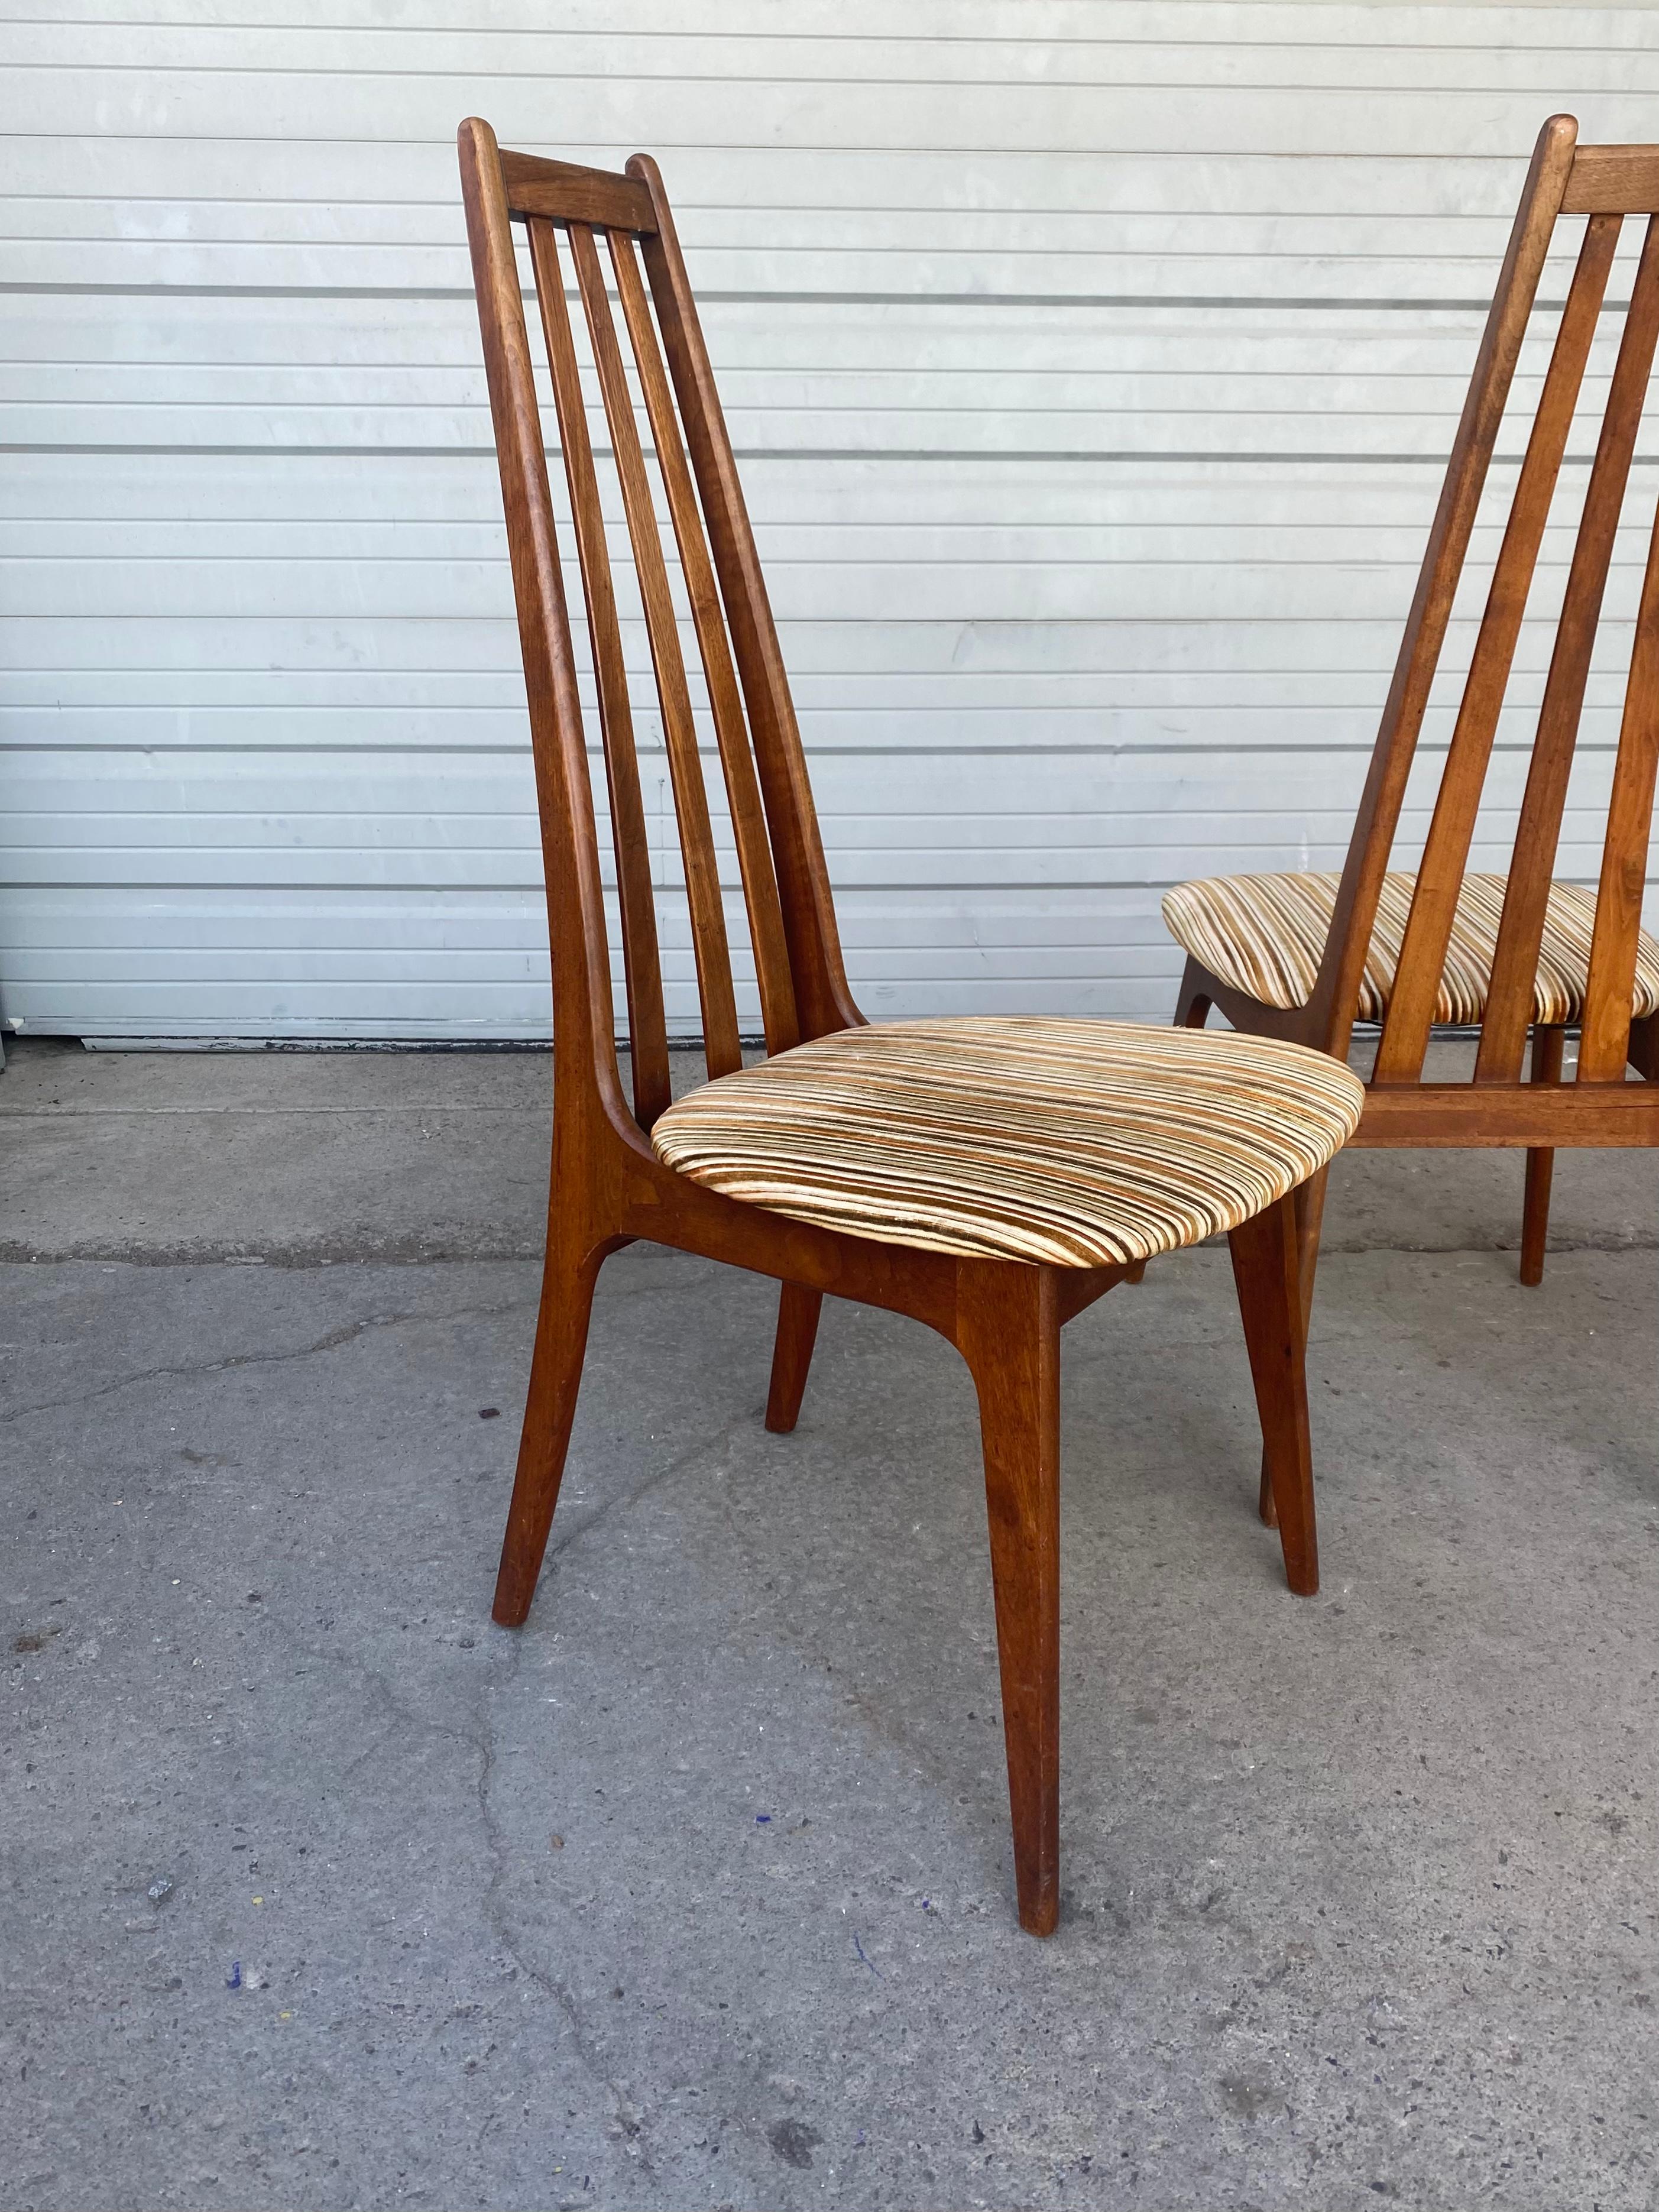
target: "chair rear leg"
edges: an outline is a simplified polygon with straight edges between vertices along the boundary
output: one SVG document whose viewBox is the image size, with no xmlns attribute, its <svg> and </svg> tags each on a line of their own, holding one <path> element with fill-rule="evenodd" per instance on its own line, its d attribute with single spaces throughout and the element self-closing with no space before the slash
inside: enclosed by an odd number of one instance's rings
<svg viewBox="0 0 1659 2212">
<path fill-rule="evenodd" d="M 1528 1148 L 1526 1157 L 1522 1249 L 1518 1279 L 1523 1286 L 1534 1287 L 1542 1284 L 1552 1194 L 1554 1153 L 1553 1148 Z"/>
<path fill-rule="evenodd" d="M 1302 1226 L 1292 1193 L 1229 1233 L 1233 1267 L 1261 1422 L 1269 1495 L 1274 1504 L 1289 1587 L 1298 1595 L 1313 1595 L 1318 1589 L 1317 1548 L 1305 1375 L 1306 1316 L 1301 1266 Z"/>
<path fill-rule="evenodd" d="M 1527 1151 L 1522 1245 L 1519 1279 L 1524 1286 L 1539 1286 L 1543 1276 L 1552 1191 L 1554 1149 L 1537 1147 Z M 1534 1031 L 1529 1079 L 1535 1083 L 1555 1083 L 1560 1081 L 1565 1031 L 1559 1026 L 1539 1026 Z"/>
<path fill-rule="evenodd" d="M 823 1293 L 786 1281 L 781 1284 L 778 1319 L 765 1419 L 766 1430 L 783 1434 L 793 1430 L 798 1419 L 810 1367 L 823 1302 Z"/>
<path fill-rule="evenodd" d="M 579 1390 L 594 1288 L 605 1249 L 575 1261 L 549 1243 L 529 1385 L 514 1482 L 492 1608 L 494 1620 L 505 1626 L 520 1626 L 528 1613 L 546 1548 L 562 1479 Z"/>
<path fill-rule="evenodd" d="M 958 1263 L 957 1340 L 974 1377 L 979 1399 L 1020 1924 L 1031 1934 L 1045 1937 L 1055 1928 L 1059 1900 L 1059 1312 L 1054 1270 L 1006 1262 L 966 1261 Z"/>
</svg>

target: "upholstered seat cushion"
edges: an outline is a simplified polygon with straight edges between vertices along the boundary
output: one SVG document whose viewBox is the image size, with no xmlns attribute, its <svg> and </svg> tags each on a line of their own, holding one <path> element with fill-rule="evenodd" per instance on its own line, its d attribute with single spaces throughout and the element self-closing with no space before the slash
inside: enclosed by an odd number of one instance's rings
<svg viewBox="0 0 1659 2212">
<path fill-rule="evenodd" d="M 1162 913 L 1173 935 L 1212 975 L 1269 1006 L 1286 1010 L 1304 1006 L 1313 993 L 1340 883 L 1336 873 L 1299 872 L 1212 878 L 1180 884 L 1164 897 Z M 1490 985 L 1507 878 L 1501 874 L 1468 875 L 1462 888 L 1433 1017 L 1437 1024 L 1474 1024 L 1482 1018 Z M 1534 988 L 1534 1020 L 1557 1026 L 1579 1018 L 1587 983 L 1596 894 L 1581 886 L 1552 884 Z M 1378 1021 L 1386 1009 L 1392 990 L 1416 881 L 1413 872 L 1386 875 L 1360 992 L 1358 1018 Z M 1659 1009 L 1659 944 L 1644 931 L 1639 939 L 1634 1016 L 1640 1019 Z"/>
<path fill-rule="evenodd" d="M 1257 1038 L 1078 1019 L 1012 1018 L 925 1020 L 845 1030 L 708 1084 L 667 1109 L 651 1131 L 657 1156 L 693 1181 L 769 1211 L 874 1240 L 965 1255 L 1085 1267 L 1142 1260 L 1237 1225 L 1321 1169 L 1358 1127 L 1364 1087 L 1340 1062 L 1303 1048 Z"/>
</svg>

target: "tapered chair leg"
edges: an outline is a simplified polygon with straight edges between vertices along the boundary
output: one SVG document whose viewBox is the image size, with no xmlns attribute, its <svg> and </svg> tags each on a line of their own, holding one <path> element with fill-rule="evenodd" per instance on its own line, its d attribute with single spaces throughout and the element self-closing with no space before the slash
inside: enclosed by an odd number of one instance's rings
<svg viewBox="0 0 1659 2212">
<path fill-rule="evenodd" d="M 527 1615 L 543 1561 L 560 1488 L 580 1380 L 595 1283 L 605 1255 L 603 1249 L 575 1261 L 550 1244 L 544 1270 L 530 1381 L 514 1481 L 492 1612 L 497 1624 L 518 1627 Z"/>
<path fill-rule="evenodd" d="M 786 1433 L 795 1428 L 811 1360 L 823 1294 L 787 1281 L 781 1285 L 776 1334 L 764 1425 L 770 1431 Z"/>
<path fill-rule="evenodd" d="M 1229 1233 L 1232 1260 L 1289 1587 L 1298 1595 L 1313 1595 L 1318 1589 L 1317 1549 L 1305 1376 L 1306 1320 L 1301 1281 L 1299 1225 L 1291 1194 Z"/>
<path fill-rule="evenodd" d="M 1027 1932 L 1046 1936 L 1055 1928 L 1059 1901 L 1059 1310 L 1054 1270 L 1009 1263 L 965 1260 L 958 1264 L 957 1340 L 975 1382 L 981 1416 L 1019 1920 Z"/>
<path fill-rule="evenodd" d="M 1320 1248 L 1328 1170 L 1322 1170 L 1296 1189 L 1291 1199 L 1295 1212 L 1304 1344 L 1310 1317 L 1316 1273 Z M 1279 1526 L 1268 1453 L 1264 1446 L 1259 1483 L 1258 1511 L 1264 1526 Z"/>
<path fill-rule="evenodd" d="M 1526 1158 L 1522 1249 L 1519 1278 L 1524 1286 L 1538 1286 L 1542 1281 L 1552 1192 L 1554 1152 L 1553 1148 L 1528 1148 Z M 1529 1080 L 1535 1083 L 1559 1083 L 1563 1064 L 1565 1030 L 1559 1026 L 1537 1026 L 1534 1031 Z"/>
</svg>

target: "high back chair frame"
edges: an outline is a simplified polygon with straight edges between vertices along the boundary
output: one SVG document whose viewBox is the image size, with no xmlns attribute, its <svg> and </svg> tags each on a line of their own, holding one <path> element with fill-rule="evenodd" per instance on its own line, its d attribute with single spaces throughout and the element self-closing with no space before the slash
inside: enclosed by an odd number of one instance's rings
<svg viewBox="0 0 1659 2212">
<path fill-rule="evenodd" d="M 1020 1920 L 1047 1935 L 1058 1912 L 1058 1340 L 1060 1326 L 1137 1268 L 1017 1264 L 873 1241 L 733 1200 L 662 1164 L 647 1135 L 669 1103 L 669 1060 L 652 878 L 617 603 L 566 287 L 574 278 L 618 478 L 651 652 L 675 802 L 709 1077 L 731 1074 L 741 1059 L 726 927 L 678 623 L 609 287 L 629 342 L 697 645 L 731 817 L 769 1054 L 863 1024 L 848 988 L 806 768 L 749 520 L 667 203 L 655 163 L 639 155 L 617 175 L 500 150 L 488 124 L 471 118 L 459 131 L 461 173 L 504 499 L 544 854 L 555 1006 L 553 1148 L 545 1271 L 520 1448 L 493 1612 L 504 1626 L 526 1619 L 548 1540 L 574 1414 L 596 1275 L 607 1254 L 642 1237 L 778 1278 L 782 1286 L 766 1425 L 793 1427 L 825 1291 L 911 1316 L 953 1342 L 971 1370 L 981 1414 Z M 1307 1592 L 1317 1581 L 1294 1221 L 1286 1197 L 1230 1233 L 1291 1586 Z M 632 1057 L 632 1107 L 620 1084 L 604 891 L 584 726 L 513 225 L 526 231 L 585 597 L 608 786 Z"/>
<path fill-rule="evenodd" d="M 1593 647 L 1659 330 L 1659 146 L 1577 146 L 1576 119 L 1556 115 L 1543 125 L 1534 151 L 1471 380 L 1346 856 L 1315 989 L 1305 1005 L 1288 1011 L 1262 1003 L 1189 957 L 1176 1018 L 1200 1027 L 1213 1006 L 1237 1029 L 1303 1042 L 1346 1059 L 1411 769 L 1479 507 L 1557 222 L 1564 215 L 1588 220 L 1518 476 L 1442 775 L 1356 1143 L 1375 1146 L 1511 1146 L 1528 1149 L 1522 1279 L 1535 1283 L 1541 1273 L 1553 1147 L 1659 1144 L 1659 1017 L 1632 1020 L 1638 940 L 1659 750 L 1659 520 L 1643 581 L 1601 859 L 1576 1079 L 1562 1081 L 1564 1025 L 1534 1023 L 1534 981 Z M 1577 531 L 1522 805 L 1472 1081 L 1463 1084 L 1422 1079 L 1436 1004 L 1508 681 L 1623 221 L 1632 214 L 1650 216 Z M 1298 1193 L 1304 1296 L 1310 1297 L 1325 1180 L 1322 1174 Z M 1522 1079 L 1529 1030 L 1534 1033 L 1528 1080 Z M 1628 1082 L 1627 1062 L 1649 1080 Z"/>
</svg>

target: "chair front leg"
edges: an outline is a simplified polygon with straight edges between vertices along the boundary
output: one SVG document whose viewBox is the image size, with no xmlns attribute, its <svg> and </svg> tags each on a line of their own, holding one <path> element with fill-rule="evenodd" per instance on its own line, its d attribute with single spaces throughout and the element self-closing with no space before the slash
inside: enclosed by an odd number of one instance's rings
<svg viewBox="0 0 1659 2212">
<path fill-rule="evenodd" d="M 1230 1232 L 1230 1246 L 1261 1428 L 1267 1486 L 1274 1505 L 1289 1587 L 1298 1595 L 1313 1595 L 1318 1589 L 1317 1549 L 1305 1374 L 1307 1323 L 1300 1257 L 1301 1237 L 1295 1203 L 1297 1194 L 1290 1194 Z"/>
<path fill-rule="evenodd" d="M 582 1255 L 567 1250 L 550 1237 L 515 1479 L 499 1568 L 492 1617 L 501 1626 L 519 1627 L 527 1616 L 541 1568 L 561 1485 L 580 1381 L 595 1284 L 610 1243 Z"/>
<path fill-rule="evenodd" d="M 1304 1340 L 1310 1316 L 1328 1177 L 1328 1167 L 1300 1185 L 1292 1194 L 1297 1229 L 1297 1254 Z M 1264 1526 L 1278 1527 L 1279 1522 L 1267 1451 L 1264 1447 L 1259 1485 L 1258 1511 Z"/>
<path fill-rule="evenodd" d="M 1019 1918 L 1026 1931 L 1046 1937 L 1055 1927 L 1059 1901 L 1059 1305 L 1054 1270 L 1000 1261 L 959 1261 L 956 1340 L 975 1380 L 980 1407 Z"/>
</svg>

